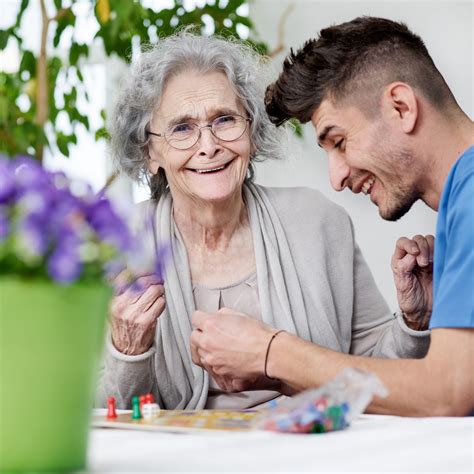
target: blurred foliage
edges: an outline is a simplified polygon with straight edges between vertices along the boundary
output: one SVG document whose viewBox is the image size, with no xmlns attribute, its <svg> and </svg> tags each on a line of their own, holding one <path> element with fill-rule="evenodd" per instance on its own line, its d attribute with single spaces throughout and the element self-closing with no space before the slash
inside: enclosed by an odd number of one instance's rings
<svg viewBox="0 0 474 474">
<path fill-rule="evenodd" d="M 97 129 L 92 129 L 87 114 L 78 108 L 77 103 L 79 95 L 89 101 L 84 79 L 83 68 L 93 48 L 99 47 L 101 42 L 107 56 L 115 55 L 125 61 L 130 61 L 132 45 L 156 42 L 158 38 L 172 34 L 178 28 L 193 24 L 202 34 L 209 25 L 219 35 L 240 37 L 241 26 L 248 27 L 251 37 L 255 30 L 250 18 L 239 13 L 245 0 L 209 0 L 201 7 L 185 8 L 182 0 L 175 0 L 170 8 L 155 9 L 143 6 L 141 2 L 132 0 L 89 0 L 73 1 L 69 0 L 39 1 L 42 12 L 42 53 L 36 54 L 26 48 L 23 35 L 29 34 L 27 26 L 22 23 L 25 13 L 33 2 L 21 0 L 15 22 L 8 28 L 0 31 L 0 52 L 15 41 L 20 53 L 19 71 L 10 73 L 0 71 L 0 151 L 10 156 L 29 154 L 42 160 L 44 147 L 56 148 L 67 157 L 71 145 L 77 143 L 77 128 L 83 127 L 98 139 L 108 136 L 105 127 L 105 111 L 101 113 L 103 124 Z M 89 43 L 80 43 L 75 40 L 79 22 L 84 16 L 96 24 L 96 30 Z M 267 52 L 266 44 L 253 42 L 254 46 L 263 53 Z M 51 128 L 52 133 L 46 134 L 45 127 Z M 54 143 L 47 137 L 53 137 Z"/>
</svg>

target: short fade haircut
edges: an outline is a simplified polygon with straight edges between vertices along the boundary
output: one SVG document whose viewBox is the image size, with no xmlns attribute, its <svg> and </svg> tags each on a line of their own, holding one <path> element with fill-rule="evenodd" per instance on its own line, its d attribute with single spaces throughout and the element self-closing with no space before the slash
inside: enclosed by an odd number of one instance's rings
<svg viewBox="0 0 474 474">
<path fill-rule="evenodd" d="M 323 100 L 328 99 L 335 104 L 357 104 L 368 116 L 378 114 L 380 95 L 384 86 L 396 81 L 404 82 L 412 87 L 435 107 L 440 110 L 456 103 L 452 93 L 432 60 L 422 39 L 408 29 L 405 24 L 382 18 L 363 16 L 348 22 L 322 29 L 318 38 L 307 41 L 302 48 L 295 53 L 292 48 L 283 65 L 283 69 L 276 82 L 268 86 L 265 99 L 266 109 L 271 121 L 279 125 L 291 118 L 296 118 L 303 123 L 310 121 L 313 114 Z"/>
</svg>

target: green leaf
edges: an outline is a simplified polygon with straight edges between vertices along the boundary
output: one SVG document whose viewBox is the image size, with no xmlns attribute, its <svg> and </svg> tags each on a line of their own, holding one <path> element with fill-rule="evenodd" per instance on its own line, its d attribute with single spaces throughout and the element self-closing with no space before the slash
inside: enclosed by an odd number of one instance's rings
<svg viewBox="0 0 474 474">
<path fill-rule="evenodd" d="M 9 102 L 6 96 L 0 95 L 0 121 L 2 124 L 6 122 L 8 115 Z"/>
<path fill-rule="evenodd" d="M 19 11 L 18 12 L 14 28 L 18 28 L 20 25 L 23 14 L 27 7 L 29 2 L 27 1 L 29 0 L 22 0 Z"/>
<path fill-rule="evenodd" d="M 303 136 L 303 129 L 301 123 L 295 118 L 291 118 L 287 122 L 297 137 L 302 138 Z"/>
<path fill-rule="evenodd" d="M 57 22 L 56 28 L 53 40 L 53 46 L 56 47 L 59 45 L 60 40 L 63 33 L 67 27 L 72 27 L 74 26 L 76 18 L 70 7 L 66 12 Z"/>
<path fill-rule="evenodd" d="M 240 16 L 236 16 L 235 20 L 234 20 L 236 24 L 241 24 L 248 27 L 250 29 L 252 29 L 254 27 L 252 21 L 247 17 Z"/>
<path fill-rule="evenodd" d="M 90 128 L 90 126 L 88 117 L 82 114 L 76 109 L 72 111 L 71 112 L 71 117 L 72 121 L 76 123 L 81 123 L 88 131 Z"/>
<path fill-rule="evenodd" d="M 244 4 L 246 0 L 229 0 L 227 5 L 223 10 L 221 7 L 217 7 L 227 13 L 234 12 L 243 4 Z"/>
<path fill-rule="evenodd" d="M 19 72 L 28 71 L 33 78 L 36 74 L 36 64 L 37 60 L 33 53 L 30 51 L 25 50 L 22 57 L 19 70 L 21 71 Z"/>
<path fill-rule="evenodd" d="M 101 139 L 106 139 L 106 140 L 110 139 L 110 135 L 108 131 L 107 131 L 105 127 L 100 127 L 95 133 L 95 140 L 97 141 Z"/>
<path fill-rule="evenodd" d="M 70 65 L 75 66 L 76 66 L 78 61 L 81 56 L 87 56 L 89 52 L 89 47 L 85 44 L 81 44 L 73 43 L 71 46 L 69 56 Z"/>
<path fill-rule="evenodd" d="M 64 156 L 69 157 L 69 150 L 68 145 L 69 141 L 65 134 L 61 133 L 63 132 L 58 132 L 56 138 L 56 143 L 57 145 L 59 150 Z"/>
<path fill-rule="evenodd" d="M 8 30 L 0 30 L 0 50 L 2 50 L 6 48 L 7 44 L 12 32 L 11 29 L 6 29 Z"/>
</svg>

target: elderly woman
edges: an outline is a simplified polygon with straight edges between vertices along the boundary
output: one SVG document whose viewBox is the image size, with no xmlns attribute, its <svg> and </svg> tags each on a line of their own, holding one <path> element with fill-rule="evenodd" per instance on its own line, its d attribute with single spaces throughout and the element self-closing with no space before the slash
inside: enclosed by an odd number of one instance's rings
<svg viewBox="0 0 474 474">
<path fill-rule="evenodd" d="M 115 297 L 111 307 L 111 326 L 100 389 L 101 404 L 110 396 L 115 396 L 119 407 L 130 407 L 132 396 L 151 392 L 161 406 L 170 409 L 232 408 L 241 409 L 257 406 L 280 395 L 278 382 L 268 379 L 255 381 L 255 390 L 232 393 L 224 392 L 204 369 L 193 363 L 190 349 L 191 317 L 195 309 L 213 313 L 225 307 L 242 313 L 326 347 L 345 352 L 386 357 L 421 357 L 426 349 L 426 334 L 410 330 L 401 317 L 391 315 L 355 242 L 350 219 L 342 209 L 311 189 L 264 188 L 253 183 L 253 162 L 282 155 L 277 132 L 265 114 L 263 68 L 257 55 L 247 47 L 223 39 L 200 37 L 184 32 L 159 42 L 133 65 L 128 82 L 121 92 L 113 121 L 113 152 L 122 170 L 136 180 L 149 175 L 151 199 L 147 204 L 153 211 L 157 240 L 171 245 L 171 257 L 163 284 L 152 277 L 142 277 L 145 289 L 139 293 L 129 290 Z"/>
</svg>

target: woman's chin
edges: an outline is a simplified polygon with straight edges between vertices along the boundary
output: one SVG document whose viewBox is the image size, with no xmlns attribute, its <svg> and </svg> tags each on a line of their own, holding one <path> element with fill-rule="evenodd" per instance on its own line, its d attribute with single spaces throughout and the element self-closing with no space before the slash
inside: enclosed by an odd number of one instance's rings
<svg viewBox="0 0 474 474">
<path fill-rule="evenodd" d="M 204 202 L 217 204 L 221 204 L 229 202 L 233 199 L 235 195 L 237 190 L 235 189 L 224 188 L 226 189 L 218 188 L 215 189 L 209 188 L 205 189 L 202 189 L 194 193 L 195 197 Z"/>
</svg>

